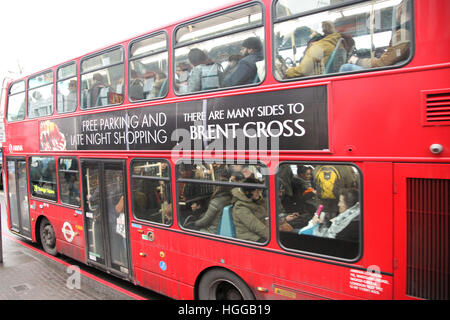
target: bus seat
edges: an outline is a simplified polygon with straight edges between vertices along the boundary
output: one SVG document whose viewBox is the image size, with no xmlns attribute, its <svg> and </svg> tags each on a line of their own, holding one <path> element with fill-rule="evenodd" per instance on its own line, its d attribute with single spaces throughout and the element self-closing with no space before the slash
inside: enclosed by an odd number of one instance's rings
<svg viewBox="0 0 450 320">
<path fill-rule="evenodd" d="M 221 220 L 218 226 L 217 233 L 219 235 L 236 238 L 236 234 L 235 229 L 232 213 L 233 206 L 231 205 L 227 205 L 229 206 L 224 207 L 222 214 Z"/>
<path fill-rule="evenodd" d="M 96 105 L 94 106 L 105 106 L 109 104 L 109 87 L 105 87 L 101 88 L 97 98 Z"/>
<path fill-rule="evenodd" d="M 346 63 L 346 57 L 347 53 L 345 49 L 341 47 L 342 42 L 344 38 L 340 38 L 337 43 L 335 48 L 331 54 L 325 66 L 323 74 L 326 74 L 338 72 L 342 64 Z"/>
<path fill-rule="evenodd" d="M 161 86 L 158 97 L 162 97 L 166 95 L 168 87 L 168 79 L 166 78 Z"/>
<path fill-rule="evenodd" d="M 265 77 L 265 60 L 261 60 L 256 62 L 257 72 L 256 77 L 255 75 L 254 83 L 258 83 L 264 79 Z"/>
</svg>

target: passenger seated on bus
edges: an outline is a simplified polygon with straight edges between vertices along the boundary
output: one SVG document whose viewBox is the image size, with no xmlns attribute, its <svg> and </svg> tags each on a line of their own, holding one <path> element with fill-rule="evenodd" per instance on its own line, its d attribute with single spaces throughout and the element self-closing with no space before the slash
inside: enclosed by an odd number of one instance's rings
<svg viewBox="0 0 450 320">
<path fill-rule="evenodd" d="M 188 92 L 197 92 L 199 91 L 220 88 L 222 83 L 222 74 L 221 65 L 218 64 L 209 59 L 205 53 L 201 50 L 197 48 L 190 49 L 188 56 L 189 61 L 193 66 L 188 81 Z"/>
<path fill-rule="evenodd" d="M 352 55 L 349 59 L 347 64 L 345 64 L 340 68 L 340 72 L 355 71 L 370 68 L 389 66 L 406 60 L 410 56 L 411 36 L 411 27 L 410 23 L 411 13 L 411 3 L 409 0 L 405 0 L 396 7 L 396 21 L 398 24 L 393 32 L 389 45 L 381 55 L 377 57 L 375 56 L 371 58 L 360 58 L 356 55 Z"/>
<path fill-rule="evenodd" d="M 359 240 L 360 210 L 359 195 L 359 191 L 355 189 L 346 189 L 339 194 L 338 215 L 330 220 L 326 219 L 327 213 L 324 214 L 319 217 L 316 215 L 309 221 L 308 225 L 299 231 L 299 234 L 305 233 L 310 229 L 313 236 L 324 237 L 356 242 L 360 241 Z"/>
<path fill-rule="evenodd" d="M 232 191 L 233 217 L 236 233 L 236 237 L 240 239 L 245 240 L 264 243 L 269 237 L 268 215 L 267 200 L 262 197 L 262 189 L 249 186 L 247 187 L 233 188 Z M 255 178 L 247 178 L 242 182 L 252 184 L 259 184 L 262 182 Z"/>
<path fill-rule="evenodd" d="M 284 184 L 281 181 L 279 184 L 279 197 L 277 215 L 278 215 L 279 229 L 281 231 L 288 231 L 288 232 L 297 230 L 297 232 L 306 225 L 313 215 L 308 212 L 303 212 L 299 210 L 295 210 L 295 208 L 292 208 L 293 211 L 287 211 L 283 205 L 285 203 L 286 189 Z"/>
<path fill-rule="evenodd" d="M 223 82 L 223 87 L 229 87 L 255 83 L 254 82 L 258 72 L 257 63 L 259 61 L 264 61 L 263 46 L 261 40 L 257 37 L 249 37 L 243 41 L 240 53 L 242 57 L 239 61 L 237 66 L 234 71 L 229 74 L 225 78 Z"/>
<path fill-rule="evenodd" d="M 129 98 L 134 101 L 141 100 L 145 99 L 144 90 L 144 84 L 143 80 L 139 78 L 137 73 L 136 70 L 131 70 L 130 73 L 129 94 Z"/>
<path fill-rule="evenodd" d="M 318 75 L 323 73 L 325 65 L 334 49 L 335 49 L 338 42 L 341 37 L 340 33 L 336 32 L 335 28 L 332 22 L 328 21 L 324 21 L 322 24 L 323 37 L 317 37 L 317 33 L 312 33 L 311 36 L 313 41 L 310 41 L 309 46 L 305 51 L 304 55 L 300 62 L 297 66 L 287 69 L 285 76 L 285 78 L 294 78 L 313 75 Z M 320 39 L 315 42 L 314 39 Z"/>
<path fill-rule="evenodd" d="M 184 227 L 198 230 L 209 233 L 216 234 L 219 223 L 222 216 L 223 208 L 231 203 L 231 187 L 227 186 L 215 186 L 214 192 L 209 200 L 209 202 L 207 210 L 198 220 L 192 221 Z M 229 173 L 224 171 L 220 178 L 220 181 L 229 181 Z"/>
<path fill-rule="evenodd" d="M 168 87 L 167 84 L 167 76 L 165 73 L 161 71 L 157 71 L 156 73 L 155 71 L 155 78 L 154 82 L 150 95 L 151 98 L 156 98 L 164 96 L 167 92 Z"/>
</svg>

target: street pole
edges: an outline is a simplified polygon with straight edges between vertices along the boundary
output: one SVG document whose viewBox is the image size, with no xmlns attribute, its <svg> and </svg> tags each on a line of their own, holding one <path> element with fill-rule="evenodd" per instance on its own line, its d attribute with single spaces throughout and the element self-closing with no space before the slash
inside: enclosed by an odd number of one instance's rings
<svg viewBox="0 0 450 320">
<path fill-rule="evenodd" d="M 2 233 L 1 216 L 1 206 L 0 209 L 0 264 L 4 263 L 3 262 L 3 258 L 2 243 Z"/>
</svg>

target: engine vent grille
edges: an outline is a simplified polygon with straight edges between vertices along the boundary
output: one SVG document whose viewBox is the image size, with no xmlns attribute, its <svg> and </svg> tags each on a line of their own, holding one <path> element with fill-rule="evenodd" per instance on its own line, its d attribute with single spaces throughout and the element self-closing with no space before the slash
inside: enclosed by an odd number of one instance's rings
<svg viewBox="0 0 450 320">
<path fill-rule="evenodd" d="M 450 298 L 449 292 L 450 288 L 449 283 L 449 241 L 450 179 L 430 179 L 408 178 L 407 183 L 407 279 L 407 295 L 425 299 L 446 300 Z"/>
<path fill-rule="evenodd" d="M 433 92 L 424 92 L 424 125 L 450 125 L 450 90 L 440 90 Z"/>
</svg>

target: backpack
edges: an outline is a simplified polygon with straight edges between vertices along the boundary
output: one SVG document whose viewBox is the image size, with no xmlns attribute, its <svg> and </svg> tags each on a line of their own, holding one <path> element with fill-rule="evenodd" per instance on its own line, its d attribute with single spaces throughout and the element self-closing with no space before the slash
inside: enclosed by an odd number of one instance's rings
<svg viewBox="0 0 450 320">
<path fill-rule="evenodd" d="M 212 63 L 214 64 L 202 65 L 201 68 L 201 90 L 206 90 L 220 88 L 221 86 L 222 78 L 222 74 L 221 65 L 220 65 L 216 63 Z"/>
<path fill-rule="evenodd" d="M 341 176 L 339 172 L 335 167 L 331 166 L 320 166 L 316 172 L 314 177 L 317 193 L 320 198 L 325 199 L 337 199 L 340 190 L 341 180 Z"/>
</svg>

